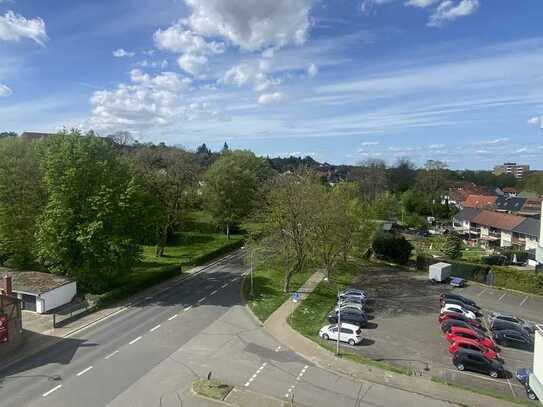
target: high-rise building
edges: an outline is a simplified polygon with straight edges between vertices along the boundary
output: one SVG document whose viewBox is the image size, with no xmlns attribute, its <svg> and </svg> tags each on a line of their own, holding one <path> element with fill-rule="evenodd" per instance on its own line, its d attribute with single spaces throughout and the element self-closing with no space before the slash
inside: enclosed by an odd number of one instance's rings
<svg viewBox="0 0 543 407">
<path fill-rule="evenodd" d="M 509 162 L 502 165 L 496 166 L 494 169 L 494 175 L 498 176 L 501 175 L 512 175 L 518 179 L 522 179 L 525 174 L 531 169 L 528 165 L 519 165 L 513 162 Z"/>
</svg>

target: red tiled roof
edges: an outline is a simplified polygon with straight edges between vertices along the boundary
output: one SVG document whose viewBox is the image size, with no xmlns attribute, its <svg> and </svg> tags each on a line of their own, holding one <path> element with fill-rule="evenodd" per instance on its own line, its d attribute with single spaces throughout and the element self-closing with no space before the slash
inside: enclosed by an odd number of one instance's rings
<svg viewBox="0 0 543 407">
<path fill-rule="evenodd" d="M 483 208 L 495 205 L 497 197 L 496 196 L 476 195 L 469 195 L 463 203 L 464 207 L 479 208 Z"/>
<path fill-rule="evenodd" d="M 473 218 L 471 222 L 479 225 L 492 227 L 503 230 L 510 231 L 522 223 L 526 218 L 524 217 L 503 213 L 488 211 L 483 210 L 477 217 Z"/>
</svg>

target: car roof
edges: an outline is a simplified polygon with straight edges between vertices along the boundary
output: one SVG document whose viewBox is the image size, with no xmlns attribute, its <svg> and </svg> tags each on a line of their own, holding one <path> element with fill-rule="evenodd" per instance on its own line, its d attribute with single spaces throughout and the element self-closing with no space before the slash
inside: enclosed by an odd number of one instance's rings
<svg viewBox="0 0 543 407">
<path fill-rule="evenodd" d="M 475 340 L 467 338 L 462 337 L 458 337 L 453 341 L 456 343 L 463 343 L 473 345 L 477 345 L 475 346 L 481 347 L 481 345 Z"/>
<path fill-rule="evenodd" d="M 527 338 L 532 339 L 532 338 L 528 333 L 521 330 L 516 330 L 507 329 L 503 330 L 499 330 L 496 332 L 494 333 L 503 335 L 506 334 L 517 334 L 523 336 Z"/>
<path fill-rule="evenodd" d="M 473 333 L 477 336 L 479 336 L 479 333 L 475 330 L 474 329 L 463 326 L 452 326 L 451 329 L 452 333 L 456 332 L 461 333 Z"/>
</svg>

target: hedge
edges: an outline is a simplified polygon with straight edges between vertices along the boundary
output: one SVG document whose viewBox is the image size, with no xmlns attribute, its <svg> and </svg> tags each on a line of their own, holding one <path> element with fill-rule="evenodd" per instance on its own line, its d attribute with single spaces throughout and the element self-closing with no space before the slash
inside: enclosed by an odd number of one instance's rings
<svg viewBox="0 0 543 407">
<path fill-rule="evenodd" d="M 495 275 L 495 286 L 505 288 L 512 289 L 528 293 L 543 295 L 543 273 L 538 273 L 531 271 L 518 270 L 511 268 L 494 266 L 491 270 Z"/>
<path fill-rule="evenodd" d="M 244 245 L 244 239 L 238 240 L 227 244 L 215 250 L 193 258 L 191 261 L 192 264 L 196 266 L 202 265 L 218 257 L 240 248 Z"/>
<path fill-rule="evenodd" d="M 417 268 L 421 270 L 433 264 L 440 262 L 445 262 L 452 265 L 451 276 L 455 277 L 459 277 L 467 280 L 485 283 L 487 275 L 490 269 L 490 266 L 482 264 L 463 262 L 454 260 L 420 256 L 417 256 Z"/>
</svg>

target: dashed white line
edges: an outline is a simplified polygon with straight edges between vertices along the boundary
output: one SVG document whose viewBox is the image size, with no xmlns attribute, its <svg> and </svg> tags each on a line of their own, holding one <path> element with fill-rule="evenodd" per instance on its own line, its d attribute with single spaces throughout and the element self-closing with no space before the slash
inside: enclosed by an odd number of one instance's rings
<svg viewBox="0 0 543 407">
<path fill-rule="evenodd" d="M 521 308 L 529 298 L 527 295 L 520 304 Z"/>
<path fill-rule="evenodd" d="M 300 381 L 303 376 L 306 372 L 309 366 L 307 365 L 304 366 L 304 367 L 298 375 L 296 380 L 299 381 Z"/>
<path fill-rule="evenodd" d="M 207 297 L 204 297 L 200 299 L 199 298 L 198 303 L 201 303 L 207 299 Z"/>
<path fill-rule="evenodd" d="M 156 326 L 150 329 L 150 332 L 153 332 L 161 327 L 160 323 L 159 325 Z"/>
<path fill-rule="evenodd" d="M 57 385 L 57 386 L 53 388 L 47 392 L 42 395 L 43 397 L 47 397 L 48 396 L 52 393 L 56 391 L 62 387 L 62 385 Z"/>
<path fill-rule="evenodd" d="M 245 387 L 249 387 L 252 382 L 263 369 L 267 366 L 267 362 L 264 362 L 251 377 L 245 384 Z"/>
<path fill-rule="evenodd" d="M 184 312 L 187 312 L 191 310 L 192 309 L 192 305 L 184 308 Z"/>
<path fill-rule="evenodd" d="M 507 293 L 504 293 L 503 295 L 499 297 L 498 301 L 500 301 L 505 297 Z"/>
<path fill-rule="evenodd" d="M 172 315 L 169 319 L 168 317 L 168 321 L 170 321 L 178 317 L 178 314 L 176 314 Z"/>
<path fill-rule="evenodd" d="M 222 289 L 226 288 L 229 284 L 227 283 L 223 284 L 221 287 Z"/>
<path fill-rule="evenodd" d="M 137 342 L 142 339 L 142 336 L 140 336 L 136 338 L 129 342 L 129 345 L 131 345 Z"/>
<path fill-rule="evenodd" d="M 216 294 L 217 294 L 217 292 L 219 291 L 215 290 L 209 294 L 211 295 L 209 296 L 212 296 Z"/>
<path fill-rule="evenodd" d="M 107 360 L 114 356 L 118 353 L 119 353 L 119 350 L 117 350 L 113 352 L 105 357 L 104 359 Z"/>
<path fill-rule="evenodd" d="M 78 377 L 83 375 L 92 369 L 93 369 L 93 366 L 89 366 L 89 367 L 80 372 L 75 375 L 78 376 Z"/>
<path fill-rule="evenodd" d="M 291 398 L 291 396 L 296 386 L 294 385 L 290 386 L 290 387 L 285 395 L 285 398 Z"/>
</svg>

